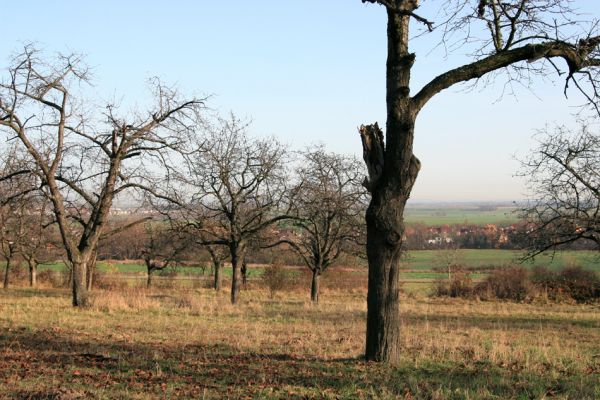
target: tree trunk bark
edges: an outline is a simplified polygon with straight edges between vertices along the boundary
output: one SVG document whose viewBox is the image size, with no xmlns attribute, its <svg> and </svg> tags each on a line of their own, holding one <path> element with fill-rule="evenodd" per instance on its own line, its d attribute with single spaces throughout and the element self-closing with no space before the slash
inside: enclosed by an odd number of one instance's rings
<svg viewBox="0 0 600 400">
<path fill-rule="evenodd" d="M 221 290 L 222 286 L 222 262 L 220 261 L 213 261 L 214 275 L 214 289 L 218 292 Z"/>
<path fill-rule="evenodd" d="M 37 286 L 37 262 L 34 260 L 28 260 L 29 269 L 30 285 L 33 288 Z"/>
<path fill-rule="evenodd" d="M 93 281 L 95 273 L 95 268 L 90 268 L 87 275 L 87 290 L 90 291 L 92 290 L 93 286 Z"/>
<path fill-rule="evenodd" d="M 400 357 L 400 318 L 399 275 L 404 229 L 403 215 L 405 206 L 420 168 L 420 162 L 413 154 L 414 127 L 417 114 L 410 97 L 410 73 L 415 56 L 408 51 L 409 15 L 388 9 L 388 55 L 386 69 L 386 90 L 387 116 L 385 144 L 378 126 L 367 127 L 365 131 L 361 128 L 365 161 L 369 171 L 369 179 L 367 187 L 371 193 L 371 201 L 366 213 L 367 233 L 367 254 L 369 267 L 368 302 L 365 358 L 368 360 L 396 363 Z M 406 2 L 407 11 L 412 11 L 413 3 Z"/>
<path fill-rule="evenodd" d="M 77 261 L 72 263 L 73 272 L 72 277 L 73 306 L 79 307 L 87 305 L 88 299 L 88 295 L 86 275 L 87 271 L 87 262 Z"/>
<path fill-rule="evenodd" d="M 366 215 L 367 227 L 367 255 L 369 263 L 369 272 L 367 304 L 368 308 L 367 319 L 366 356 L 367 360 L 396 362 L 400 355 L 400 292 L 399 273 L 402 250 L 402 243 L 401 239 L 404 232 L 404 227 L 401 216 L 404 206 L 401 201 L 395 204 L 372 204 L 369 208 Z"/>
<path fill-rule="evenodd" d="M 231 299 L 231 304 L 237 304 L 239 297 L 240 288 L 241 282 L 241 264 L 237 258 L 232 257 L 232 276 Z"/>
<path fill-rule="evenodd" d="M 316 269 L 312 271 L 312 275 L 311 294 L 311 299 L 314 303 L 319 301 L 319 282 L 320 272 Z"/>
<path fill-rule="evenodd" d="M 92 254 L 91 259 L 88 261 L 87 266 L 87 281 L 86 279 L 87 287 L 87 291 L 91 291 L 93 287 L 93 279 L 95 274 L 96 268 L 97 257 L 97 253 L 95 250 Z"/>
<path fill-rule="evenodd" d="M 8 289 L 9 283 L 9 276 L 11 264 L 11 258 L 7 259 L 4 276 L 3 287 L 4 289 Z"/>
<path fill-rule="evenodd" d="M 154 271 L 150 268 L 148 268 L 147 273 L 147 288 L 150 288 L 152 284 L 153 273 Z"/>
<path fill-rule="evenodd" d="M 234 244 L 230 246 L 231 255 L 232 271 L 231 301 L 232 304 L 237 304 L 239 297 L 241 283 L 242 271 L 242 266 L 244 262 L 244 251 L 243 247 L 239 244 Z"/>
<path fill-rule="evenodd" d="M 247 283 L 247 276 L 248 270 L 246 261 L 245 260 L 242 264 L 241 271 L 242 279 L 242 283 L 245 287 Z"/>
</svg>

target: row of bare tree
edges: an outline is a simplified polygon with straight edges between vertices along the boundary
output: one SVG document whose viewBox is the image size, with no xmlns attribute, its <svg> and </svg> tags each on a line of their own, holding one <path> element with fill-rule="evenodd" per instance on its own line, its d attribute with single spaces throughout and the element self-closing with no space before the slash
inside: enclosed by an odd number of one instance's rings
<svg viewBox="0 0 600 400">
<path fill-rule="evenodd" d="M 0 84 L 0 125 L 11 145 L 4 153 L 0 183 L 2 211 L 2 249 L 8 264 L 6 278 L 13 259 L 19 254 L 34 265 L 42 249 L 44 231 L 53 229 L 59 233 L 66 260 L 72 269 L 73 306 L 85 304 L 100 241 L 142 223 L 146 224 L 149 241 L 139 256 L 146 262 L 150 280 L 154 271 L 164 269 L 183 251 L 193 246 L 206 247 L 214 263 L 216 288 L 220 288 L 220 273 L 223 262 L 229 258 L 233 270 L 231 302 L 238 302 L 245 258 L 250 246 L 261 247 L 287 246 L 299 254 L 313 274 L 312 300 L 318 300 L 318 277 L 353 243 L 360 239 L 366 192 L 361 185 L 362 165 L 356 159 L 327 152 L 322 146 L 310 148 L 296 155 L 274 138 L 257 139 L 249 137 L 247 124 L 232 115 L 228 118 L 211 117 L 205 107 L 205 99 L 181 100 L 176 91 L 155 80 L 151 81 L 153 105 L 149 111 L 124 113 L 111 103 L 98 111 L 76 96 L 76 89 L 88 81 L 87 69 L 79 57 L 58 55 L 48 64 L 38 50 L 28 45 L 14 60 L 9 72 L 10 79 Z M 109 224 L 114 201 L 141 205 L 153 213 L 121 224 Z"/>
<path fill-rule="evenodd" d="M 426 3 L 422 10 L 420 0 L 361 0 L 382 6 L 387 16 L 387 40 L 386 87 L 387 117 L 385 132 L 376 124 L 361 127 L 364 156 L 370 177 L 365 183 L 372 197 L 366 213 L 369 280 L 367 307 L 366 359 L 393 362 L 400 360 L 399 269 L 403 253 L 404 222 L 403 213 L 422 164 L 413 151 L 417 118 L 430 101 L 446 90 L 468 82 L 487 82 L 505 77 L 508 88 L 517 83 L 529 86 L 530 79 L 556 72 L 565 78 L 565 93 L 570 85 L 581 93 L 581 99 L 598 112 L 598 76 L 600 39 L 597 21 L 578 14 L 571 0 L 460 0 Z M 89 104 L 78 102 L 73 93 L 87 78 L 87 71 L 77 56 L 60 57 L 48 64 L 29 46 L 14 61 L 8 76 L 0 85 L 0 123 L 9 140 L 15 139 L 29 156 L 29 162 L 12 175 L 29 174 L 35 176 L 39 186 L 49 202 L 69 260 L 74 269 L 73 304 L 79 305 L 85 302 L 85 272 L 101 236 L 109 234 L 105 229 L 109 211 L 114 200 L 132 190 L 143 191 L 163 200 L 173 195 L 162 183 L 166 166 L 183 158 L 202 160 L 204 156 L 175 151 L 196 135 L 204 110 L 204 99 L 181 100 L 174 91 L 156 81 L 152 82 L 154 105 L 145 112 L 121 114 L 115 104 L 89 111 Z M 273 216 L 252 216 L 240 224 L 225 221 L 239 221 L 237 203 L 232 201 L 221 207 L 227 211 L 226 219 L 217 223 L 223 230 L 198 239 L 202 242 L 228 246 L 238 277 L 249 237 L 233 225 L 258 233 Z M 444 48 L 447 54 L 459 53 L 464 63 L 449 68 L 416 87 L 411 75 L 418 58 L 412 48 L 413 40 L 430 40 L 430 48 Z M 232 199 L 236 191 L 209 180 L 206 184 L 216 193 L 227 192 Z M 215 204 L 221 201 L 217 195 L 198 196 L 197 202 Z M 241 188 L 250 187 L 263 180 L 250 178 L 235 183 Z M 238 195 L 251 203 L 257 201 L 242 188 Z M 423 28 L 414 30 L 413 20 Z M 249 162 L 248 173 L 256 168 Z M 217 146 L 209 141 L 202 146 Z"/>
</svg>

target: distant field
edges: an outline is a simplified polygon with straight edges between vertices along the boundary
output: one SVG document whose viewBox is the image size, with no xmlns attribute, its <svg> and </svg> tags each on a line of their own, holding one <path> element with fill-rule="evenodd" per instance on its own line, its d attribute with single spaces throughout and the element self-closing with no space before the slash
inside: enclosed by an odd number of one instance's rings
<svg viewBox="0 0 600 400">
<path fill-rule="evenodd" d="M 140 262 L 117 263 L 100 261 L 97 265 L 98 270 L 107 273 L 120 273 L 145 275 L 148 272 L 146 266 Z M 198 266 L 188 266 L 184 267 L 176 267 L 177 274 L 184 275 L 203 275 L 203 270 Z M 55 271 L 62 271 L 65 267 L 64 263 L 60 262 L 58 263 L 44 264 L 39 267 L 39 270 L 49 269 Z M 260 275 L 263 271 L 249 268 L 248 272 L 248 276 Z M 231 269 L 227 267 L 223 269 L 223 276 L 231 276 Z M 162 272 L 167 273 L 173 271 L 173 269 L 168 268 Z M 209 274 L 209 268 L 205 268 L 204 273 Z M 161 274 L 160 271 L 155 273 L 156 277 Z"/>
<path fill-rule="evenodd" d="M 524 267 L 545 266 L 553 270 L 557 270 L 569 265 L 579 265 L 586 269 L 593 270 L 600 273 L 600 263 L 597 252 L 591 251 L 567 251 L 554 254 L 553 259 L 551 254 L 536 257 L 534 261 L 524 262 Z M 502 250 L 488 250 L 464 249 L 459 251 L 459 259 L 469 268 L 486 267 L 501 267 L 513 263 L 517 263 L 522 255 L 520 251 Z M 405 261 L 403 269 L 409 271 L 402 274 L 402 278 L 421 279 L 436 279 L 441 274 L 431 271 L 441 265 L 439 259 L 440 250 L 418 250 L 409 252 Z M 146 275 L 146 267 L 139 263 L 116 263 L 98 262 L 99 271 L 108 272 Z M 181 267 L 176 270 L 181 275 L 202 275 L 202 270 L 197 267 Z M 41 265 L 39 270 L 50 269 L 57 271 L 64 269 L 64 264 L 60 263 Z M 251 267 L 249 271 L 249 277 L 256 277 L 262 274 L 262 268 Z M 223 269 L 225 277 L 231 276 L 231 268 L 227 267 Z M 366 271 L 366 267 L 356 267 L 360 271 Z M 204 273 L 209 273 L 208 267 Z"/>
<path fill-rule="evenodd" d="M 508 206 L 492 206 L 488 207 L 475 205 L 413 205 L 407 207 L 405 213 L 406 221 L 410 223 L 422 223 L 428 226 L 462 224 L 471 224 L 475 225 L 492 224 L 500 225 L 513 223 L 519 221 L 514 211 L 516 207 Z"/>
<path fill-rule="evenodd" d="M 536 257 L 534 261 L 529 261 L 522 264 L 526 267 L 530 267 L 536 265 L 541 266 L 545 266 L 553 270 L 561 269 L 565 266 L 574 264 L 582 266 L 584 268 L 600 272 L 600 263 L 598 259 L 598 253 L 591 251 L 566 251 L 554 254 L 553 258 L 551 254 Z M 488 250 L 464 249 L 459 251 L 459 259 L 463 261 L 465 266 L 473 268 L 476 267 L 501 266 L 518 262 L 523 253 L 518 251 L 504 250 Z M 405 262 L 405 268 L 411 270 L 430 270 L 435 267 L 440 265 L 438 258 L 439 250 L 421 250 L 417 251 L 410 251 Z"/>
</svg>

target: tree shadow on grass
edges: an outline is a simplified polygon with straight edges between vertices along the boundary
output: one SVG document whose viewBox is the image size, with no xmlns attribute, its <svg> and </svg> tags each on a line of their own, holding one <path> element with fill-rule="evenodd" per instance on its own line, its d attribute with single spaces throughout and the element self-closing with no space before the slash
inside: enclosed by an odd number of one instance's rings
<svg viewBox="0 0 600 400">
<path fill-rule="evenodd" d="M 534 315 L 530 316 L 500 315 L 442 315 L 430 314 L 426 315 L 407 312 L 402 314 L 401 319 L 410 323 L 412 321 L 433 323 L 458 324 L 461 326 L 471 326 L 479 329 L 500 328 L 507 328 L 511 330 L 530 330 L 541 326 L 548 330 L 563 330 L 572 327 L 577 327 L 589 329 L 600 328 L 600 321 L 589 319 L 567 319 L 553 318 L 546 316 L 541 316 L 537 317 Z"/>
<path fill-rule="evenodd" d="M 60 288 L 60 289 L 55 288 L 51 290 L 48 290 L 44 288 L 38 288 L 10 287 L 4 291 L 0 291 L 0 297 L 4 294 L 11 298 L 32 298 L 36 297 L 51 298 L 65 298 L 70 294 L 69 289 L 65 288 L 64 289 Z"/>
<path fill-rule="evenodd" d="M 581 399 L 596 398 L 600 393 L 600 385 L 597 375 L 566 376 L 557 378 L 501 368 L 491 363 L 481 362 L 465 365 L 447 362 L 416 365 L 410 361 L 393 367 L 378 363 L 371 363 L 356 359 L 340 359 L 310 358 L 292 354 L 247 352 L 225 344 L 181 346 L 177 343 L 146 343 L 102 341 L 46 330 L 33 332 L 25 328 L 0 333 L 0 387 L 8 388 L 7 397 L 22 399 L 30 398 L 47 399 L 92 398 L 143 395 L 151 397 L 196 398 L 204 396 L 210 398 L 238 398 L 246 396 L 258 398 L 444 398 L 539 398 L 556 395 Z"/>
</svg>

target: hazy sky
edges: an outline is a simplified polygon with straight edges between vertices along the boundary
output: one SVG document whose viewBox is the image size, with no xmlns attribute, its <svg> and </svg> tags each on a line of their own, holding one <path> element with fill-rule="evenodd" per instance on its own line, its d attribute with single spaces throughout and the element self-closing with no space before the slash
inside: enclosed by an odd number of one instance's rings
<svg viewBox="0 0 600 400">
<path fill-rule="evenodd" d="M 321 141 L 334 151 L 361 155 L 357 125 L 376 121 L 385 126 L 385 77 L 386 19 L 383 7 L 362 4 L 360 0 L 218 1 L 196 0 L 166 2 L 133 0 L 75 1 L 32 1 L 3 1 L 2 40 L 0 44 L 0 67 L 6 68 L 10 55 L 27 42 L 37 42 L 48 51 L 83 52 L 94 71 L 94 90 L 102 98 L 144 103 L 146 77 L 158 76 L 168 83 L 175 83 L 188 95 L 213 95 L 208 106 L 253 119 L 252 132 L 257 135 L 274 135 L 297 149 Z M 571 123 L 576 99 L 566 100 L 562 93 L 562 82 L 551 76 L 547 82 L 532 82 L 533 92 L 519 89 L 517 97 L 506 95 L 499 101 L 504 82 L 469 92 L 460 87 L 444 92 L 427 105 L 417 121 L 415 151 L 423 166 L 412 195 L 412 200 L 514 200 L 524 197 L 523 185 L 512 175 L 519 169 L 514 154 L 525 154 L 532 145 L 531 134 L 548 123 Z M 462 53 L 445 59 L 433 40 L 425 36 L 411 44 L 417 55 L 412 92 L 437 74 L 464 61 Z M 592 18 L 600 17 L 600 1 L 578 0 L 576 4 Z M 442 1 L 424 1 L 424 14 Z"/>
</svg>

